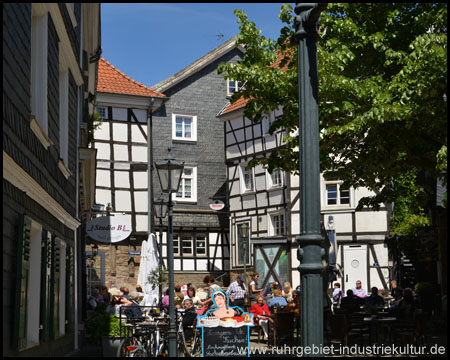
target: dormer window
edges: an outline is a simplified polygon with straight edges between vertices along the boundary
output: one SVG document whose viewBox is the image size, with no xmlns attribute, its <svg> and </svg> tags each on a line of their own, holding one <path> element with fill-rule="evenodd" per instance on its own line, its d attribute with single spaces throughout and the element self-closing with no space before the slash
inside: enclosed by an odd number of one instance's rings
<svg viewBox="0 0 450 360">
<path fill-rule="evenodd" d="M 237 81 L 230 79 L 228 79 L 227 82 L 227 96 L 231 96 L 232 95 L 236 92 L 242 87 L 242 83 L 241 81 Z"/>
</svg>

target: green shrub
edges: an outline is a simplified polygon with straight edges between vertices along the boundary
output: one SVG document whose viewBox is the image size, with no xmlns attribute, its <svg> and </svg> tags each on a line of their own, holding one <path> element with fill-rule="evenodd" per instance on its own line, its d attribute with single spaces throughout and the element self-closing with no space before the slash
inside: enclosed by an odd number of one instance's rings
<svg viewBox="0 0 450 360">
<path fill-rule="evenodd" d="M 414 290 L 417 295 L 422 296 L 427 295 L 431 295 L 436 293 L 438 289 L 437 290 L 437 285 L 429 282 L 420 282 L 415 285 Z"/>
<path fill-rule="evenodd" d="M 101 306 L 96 309 L 94 317 L 88 321 L 86 328 L 87 334 L 90 335 L 90 342 L 95 345 L 100 345 L 102 336 L 120 336 L 120 320 L 113 315 L 106 313 L 106 307 Z"/>
</svg>

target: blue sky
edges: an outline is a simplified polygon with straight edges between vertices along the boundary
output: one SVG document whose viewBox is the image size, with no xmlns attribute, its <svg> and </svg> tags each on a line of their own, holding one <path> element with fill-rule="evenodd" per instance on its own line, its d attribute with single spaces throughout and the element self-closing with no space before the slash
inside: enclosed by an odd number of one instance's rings
<svg viewBox="0 0 450 360">
<path fill-rule="evenodd" d="M 250 21 L 255 22 L 257 28 L 262 30 L 262 34 L 268 38 L 277 39 L 283 24 L 278 17 L 282 3 L 101 3 L 102 56 L 113 65 L 130 77 L 143 84 L 150 87 L 171 76 L 218 46 L 224 41 L 239 33 L 239 27 L 234 9 L 244 10 Z M 223 35 L 223 41 L 218 37 L 219 33 Z M 294 7 L 296 3 L 290 3 Z"/>
</svg>

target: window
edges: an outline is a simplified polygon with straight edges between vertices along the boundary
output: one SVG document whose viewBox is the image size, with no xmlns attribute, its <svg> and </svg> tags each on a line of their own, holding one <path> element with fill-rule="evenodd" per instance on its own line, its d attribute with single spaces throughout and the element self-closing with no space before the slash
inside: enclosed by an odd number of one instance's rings
<svg viewBox="0 0 450 360">
<path fill-rule="evenodd" d="M 44 135 L 48 136 L 48 103 L 47 98 L 48 68 L 47 64 L 48 50 L 48 14 L 36 14 L 33 5 L 32 24 L 31 49 L 31 87 L 30 91 L 31 97 L 31 113 L 34 117 L 39 125 Z"/>
<path fill-rule="evenodd" d="M 240 237 L 240 233 L 239 228 L 245 223 L 239 223 L 236 228 L 237 232 L 236 237 L 237 241 L 236 248 L 236 263 L 239 267 L 244 265 L 244 257 L 246 260 L 246 265 L 250 265 L 250 254 L 251 250 L 250 247 L 251 227 L 250 223 L 246 223 L 246 224 L 249 228 L 249 233 L 247 238 L 245 239 Z"/>
<path fill-rule="evenodd" d="M 173 254 L 179 256 L 180 254 L 180 241 L 179 236 L 181 235 L 174 233 L 173 238 Z"/>
<path fill-rule="evenodd" d="M 193 255 L 193 236 L 191 235 L 183 234 L 181 238 L 182 240 L 182 251 L 183 255 Z"/>
<path fill-rule="evenodd" d="M 207 255 L 206 250 L 206 235 L 202 234 L 197 234 L 196 237 L 196 255 L 199 256 L 205 256 Z"/>
<path fill-rule="evenodd" d="M 96 110 L 99 114 L 101 119 L 106 119 L 106 108 L 104 107 L 96 107 Z"/>
<path fill-rule="evenodd" d="M 69 112 L 68 106 L 69 90 L 69 70 L 67 69 L 60 72 L 59 75 L 59 108 L 60 132 L 59 136 L 60 140 L 60 157 L 67 167 L 68 164 L 68 145 L 69 141 L 68 136 L 68 126 L 69 118 L 68 120 Z"/>
<path fill-rule="evenodd" d="M 241 193 L 255 191 L 254 178 L 254 173 L 253 169 L 248 167 L 245 165 L 241 167 Z"/>
<path fill-rule="evenodd" d="M 172 114 L 172 139 L 174 140 L 193 141 L 197 141 L 197 116 L 192 115 L 188 115 Z"/>
<path fill-rule="evenodd" d="M 273 214 L 269 215 L 270 219 L 269 224 L 269 235 L 271 236 L 275 236 L 284 235 L 285 233 L 285 225 L 284 214 L 282 213 L 275 213 L 277 214 Z"/>
<path fill-rule="evenodd" d="M 230 79 L 228 79 L 227 82 L 227 96 L 230 96 L 236 92 L 242 87 L 242 83 L 241 81 L 237 81 Z"/>
<path fill-rule="evenodd" d="M 350 205 L 350 191 L 348 188 L 344 188 L 338 183 L 328 183 L 330 184 L 326 184 L 326 205 L 330 206 L 337 205 Z"/>
<path fill-rule="evenodd" d="M 271 175 L 266 169 L 267 188 L 269 189 L 272 188 L 278 188 L 282 186 L 283 184 L 283 173 L 279 170 L 274 170 Z"/>
<path fill-rule="evenodd" d="M 184 167 L 179 187 L 175 197 L 177 201 L 196 202 L 197 200 L 196 182 L 197 182 L 197 167 Z"/>
</svg>

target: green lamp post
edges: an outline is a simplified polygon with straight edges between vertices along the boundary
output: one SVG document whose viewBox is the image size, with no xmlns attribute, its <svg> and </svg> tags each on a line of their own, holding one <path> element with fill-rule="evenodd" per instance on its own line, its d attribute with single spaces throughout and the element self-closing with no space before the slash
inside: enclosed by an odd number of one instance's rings
<svg viewBox="0 0 450 360">
<path fill-rule="evenodd" d="M 177 340 L 175 320 L 174 289 L 174 266 L 173 243 L 173 210 L 172 193 L 177 192 L 181 179 L 184 166 L 184 162 L 180 161 L 174 159 L 171 153 L 171 147 L 169 147 L 169 153 L 165 160 L 155 161 L 155 166 L 157 170 L 158 176 L 161 186 L 162 191 L 169 194 L 168 207 L 168 218 L 167 259 L 167 266 L 169 270 L 169 318 L 168 341 L 168 347 L 169 357 L 177 357 Z"/>
<path fill-rule="evenodd" d="M 323 344 L 323 267 L 322 261 L 325 251 L 323 247 L 324 239 L 321 233 L 320 216 L 320 170 L 319 147 L 318 96 L 317 47 L 318 34 L 317 30 L 320 13 L 327 7 L 327 3 L 296 3 L 295 9 L 296 15 L 294 40 L 298 42 L 298 70 L 299 106 L 300 177 L 300 235 L 296 240 L 299 245 L 298 256 L 301 264 L 298 268 L 300 272 L 302 289 L 301 296 L 301 314 L 302 346 L 321 348 Z M 321 349 L 319 354 L 311 354 L 311 356 L 323 356 Z"/>
<path fill-rule="evenodd" d="M 249 228 L 247 224 L 248 223 L 244 223 L 240 225 L 239 229 L 239 233 L 244 249 L 244 258 L 243 262 L 244 266 L 244 276 L 245 280 L 244 284 L 245 284 L 246 293 L 247 295 L 248 293 L 247 280 L 247 273 L 246 269 L 247 259 L 247 251 L 249 251 L 249 249 L 247 249 L 247 239 L 249 235 Z M 246 301 L 247 304 L 247 297 L 249 296 L 245 295 Z"/>
</svg>

